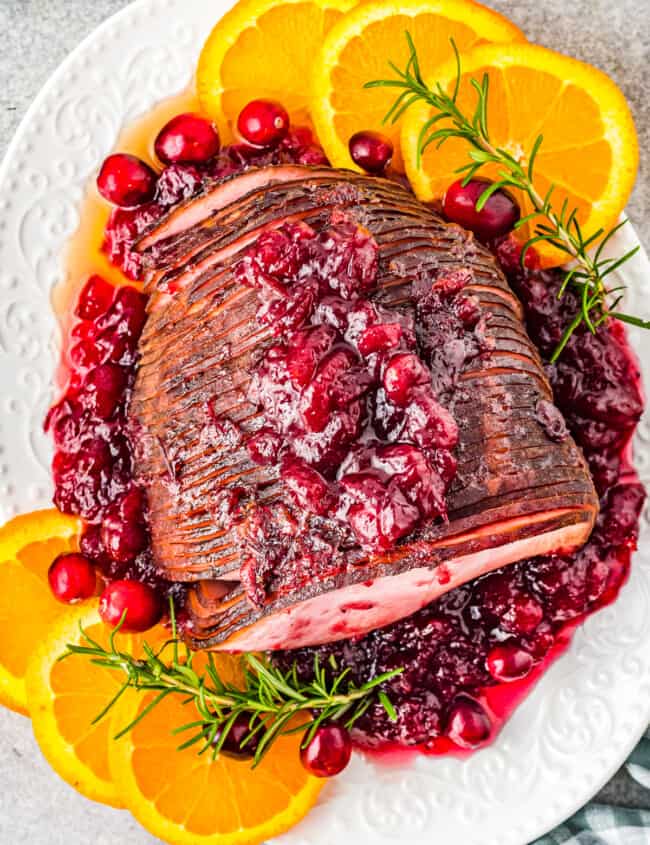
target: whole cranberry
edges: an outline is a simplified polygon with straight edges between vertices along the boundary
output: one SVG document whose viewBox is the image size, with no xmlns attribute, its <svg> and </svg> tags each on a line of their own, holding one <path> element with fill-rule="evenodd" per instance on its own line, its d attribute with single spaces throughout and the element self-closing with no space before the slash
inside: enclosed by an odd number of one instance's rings
<svg viewBox="0 0 650 845">
<path fill-rule="evenodd" d="M 398 323 L 386 323 L 382 324 L 371 325 L 362 332 L 357 341 L 357 346 L 362 355 L 367 356 L 379 352 L 385 352 L 398 347 L 406 334 L 402 326 Z"/>
<path fill-rule="evenodd" d="M 304 768 L 314 776 L 323 778 L 337 775 L 346 767 L 350 760 L 352 748 L 350 735 L 347 729 L 341 725 L 332 722 L 321 724 L 308 744 L 301 749 L 300 756 Z"/>
<path fill-rule="evenodd" d="M 147 538 L 145 530 L 140 524 L 122 520 L 116 516 L 106 516 L 102 523 L 101 540 L 108 555 L 115 561 L 119 563 L 125 563 L 134 559 L 139 552 L 143 551 L 147 544 Z"/>
<path fill-rule="evenodd" d="M 81 552 L 90 559 L 96 561 L 104 556 L 104 548 L 101 539 L 101 527 L 98 525 L 86 525 L 79 543 Z"/>
<path fill-rule="evenodd" d="M 82 341 L 73 345 L 70 349 L 69 355 L 72 362 L 79 374 L 83 371 L 89 370 L 97 366 L 102 363 L 103 351 L 96 343 Z"/>
<path fill-rule="evenodd" d="M 156 156 L 165 164 L 179 163 L 183 164 L 200 163 L 208 162 L 216 156 L 220 148 L 220 141 L 218 133 L 212 122 L 198 114 L 190 113 L 183 113 L 172 118 L 160 131 L 155 141 L 154 146 Z"/>
<path fill-rule="evenodd" d="M 500 619 L 500 625 L 504 630 L 517 635 L 531 634 L 542 621 L 544 613 L 542 605 L 529 593 L 523 590 L 513 597 L 512 602 Z"/>
<path fill-rule="evenodd" d="M 142 632 L 150 628 L 160 620 L 162 613 L 162 609 L 157 595 L 151 587 L 141 582 L 132 580 L 116 580 L 109 584 L 102 593 L 99 604 L 99 612 L 102 619 L 105 623 L 113 627 L 117 626 L 124 615 L 124 621 L 121 630 L 125 632 Z"/>
<path fill-rule="evenodd" d="M 322 475 L 303 460 L 295 458 L 288 458 L 283 461 L 281 471 L 281 479 L 298 507 L 321 516 L 326 514 L 334 505 L 335 499 L 328 483 Z"/>
<path fill-rule="evenodd" d="M 479 702 L 466 695 L 458 695 L 448 714 L 447 725 L 447 735 L 456 745 L 466 749 L 474 749 L 489 740 L 492 728 L 490 718 Z"/>
<path fill-rule="evenodd" d="M 496 241 L 491 247 L 499 265 L 508 278 L 512 277 L 517 278 L 521 276 L 522 272 L 521 263 L 522 246 L 511 233 Z M 524 257 L 524 267 L 529 270 L 540 270 L 540 258 L 534 247 L 529 247 Z M 531 298 L 528 304 L 533 305 L 536 299 L 530 293 Z M 548 288 L 544 288 L 544 294 L 550 296 Z"/>
<path fill-rule="evenodd" d="M 204 173 L 200 170 L 198 165 L 178 163 L 166 166 L 159 176 L 156 189 L 156 204 L 166 208 L 191 198 L 197 194 L 203 185 Z"/>
<path fill-rule="evenodd" d="M 481 210 L 477 212 L 476 205 L 483 192 L 492 184 L 488 180 L 473 179 L 464 187 L 461 180 L 452 184 L 447 190 L 443 200 L 443 210 L 447 219 L 459 224 L 473 232 L 480 240 L 486 242 L 500 237 L 511 231 L 520 217 L 520 210 L 514 199 L 506 191 L 498 190 L 491 195 Z"/>
<path fill-rule="evenodd" d="M 102 197 L 112 204 L 124 208 L 132 208 L 146 203 L 152 200 L 155 192 L 156 184 L 156 175 L 152 168 L 139 158 L 130 154 L 118 153 L 106 158 L 97 177 L 97 187 Z"/>
<path fill-rule="evenodd" d="M 254 757 L 259 741 L 260 733 L 247 739 L 251 731 L 251 717 L 241 712 L 235 719 L 230 728 L 221 748 L 220 752 L 235 759 L 246 760 Z M 215 745 L 219 742 L 222 734 L 223 726 L 217 732 L 212 743 Z M 253 721 L 252 725 L 254 728 L 255 724 Z"/>
<path fill-rule="evenodd" d="M 271 465 L 276 463 L 279 452 L 282 445 L 282 438 L 268 426 L 263 426 L 251 437 L 246 441 L 246 448 L 252 461 L 260 465 Z"/>
<path fill-rule="evenodd" d="M 85 380 L 81 397 L 81 401 L 85 408 L 93 412 L 101 419 L 108 419 L 115 411 L 123 398 L 127 378 L 124 368 L 114 364 L 106 363 L 98 366 L 89 372 Z"/>
<path fill-rule="evenodd" d="M 349 150 L 351 158 L 356 164 L 367 172 L 373 174 L 380 174 L 384 172 L 391 162 L 394 150 L 392 142 L 382 134 L 372 131 L 362 131 L 354 134 L 349 141 Z"/>
<path fill-rule="evenodd" d="M 142 257 L 132 249 L 135 242 L 150 224 L 159 218 L 166 211 L 158 202 L 152 202 L 142 206 L 132 209 L 117 208 L 112 211 L 105 229 L 102 250 L 107 256 L 111 264 L 118 266 L 127 277 L 135 281 L 141 278 L 143 269 Z"/>
<path fill-rule="evenodd" d="M 508 682 L 520 679 L 528 675 L 533 665 L 534 660 L 532 654 L 513 644 L 506 643 L 493 647 L 486 657 L 486 664 L 489 672 L 496 681 Z"/>
<path fill-rule="evenodd" d="M 399 407 L 404 407 L 408 404 L 413 388 L 417 386 L 427 386 L 431 384 L 431 373 L 416 353 L 405 352 L 397 354 L 391 357 L 385 367 L 383 375 L 383 387 L 389 399 Z"/>
<path fill-rule="evenodd" d="M 61 602 L 71 604 L 91 597 L 95 593 L 96 585 L 96 575 L 94 567 L 88 558 L 81 554 L 76 553 L 60 554 L 51 565 L 48 571 L 48 580 L 53 595 Z"/>
<path fill-rule="evenodd" d="M 109 307 L 113 299 L 115 288 L 100 276 L 95 274 L 90 277 L 80 292 L 75 311 L 75 315 L 81 319 L 86 320 L 92 320 L 105 312 Z"/>
<path fill-rule="evenodd" d="M 116 330 L 118 335 L 127 336 L 137 341 L 146 320 L 146 312 L 147 296 L 133 286 L 125 285 L 117 291 L 112 312 L 118 322 L 110 321 Z"/>
<path fill-rule="evenodd" d="M 122 518 L 128 521 L 144 521 L 145 496 L 142 489 L 134 485 L 132 485 L 122 498 L 114 505 L 114 512 L 119 514 Z"/>
<path fill-rule="evenodd" d="M 326 166 L 330 164 L 322 148 L 315 144 L 310 146 L 303 148 L 298 155 L 298 163 L 303 165 L 312 166 Z"/>
<path fill-rule="evenodd" d="M 288 134 L 290 121 L 288 113 L 281 104 L 274 101 L 260 99 L 249 102 L 240 113 L 237 122 L 237 127 L 240 134 L 249 144 L 259 147 L 267 148 L 277 146 Z"/>
</svg>

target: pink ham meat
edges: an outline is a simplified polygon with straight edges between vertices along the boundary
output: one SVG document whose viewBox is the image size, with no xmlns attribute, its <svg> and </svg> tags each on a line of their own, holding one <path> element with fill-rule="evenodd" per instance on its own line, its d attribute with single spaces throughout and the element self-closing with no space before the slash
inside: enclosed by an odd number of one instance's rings
<svg viewBox="0 0 650 845">
<path fill-rule="evenodd" d="M 194 648 L 221 650 L 256 650 L 300 647 L 358 635 L 411 614 L 445 592 L 490 570 L 536 555 L 575 549 L 587 541 L 597 513 L 597 498 L 581 452 L 569 436 L 550 437 L 548 418 L 557 419 L 543 365 L 523 326 L 521 307 L 489 253 L 461 228 L 447 224 L 396 183 L 330 169 L 280 166 L 253 170 L 214 187 L 174 211 L 142 239 L 138 247 L 148 263 L 149 316 L 140 344 L 141 358 L 130 411 L 136 452 L 136 475 L 147 488 L 153 556 L 158 569 L 170 580 L 190 582 L 188 639 Z M 278 502 L 282 492 L 277 467 L 252 464 L 243 443 L 262 423 L 260 411 L 245 399 L 252 368 L 272 337 L 256 320 L 257 293 L 237 282 L 232 267 L 264 230 L 300 220 L 315 228 L 325 224 L 335 209 L 369 230 L 379 246 L 378 289 L 371 297 L 387 309 L 409 303 L 414 279 L 458 272 L 469 274 L 465 290 L 479 300 L 489 354 L 471 359 L 459 374 L 451 409 L 459 427 L 458 472 L 447 495 L 448 519 L 425 522 L 387 553 L 371 554 L 344 542 L 326 561 L 307 567 L 277 565 L 262 601 L 252 601 L 240 574 L 242 558 L 241 528 L 219 519 L 225 496 L 237 483 L 255 487 L 264 503 Z M 232 431 L 208 438 L 209 413 L 235 421 Z"/>
</svg>

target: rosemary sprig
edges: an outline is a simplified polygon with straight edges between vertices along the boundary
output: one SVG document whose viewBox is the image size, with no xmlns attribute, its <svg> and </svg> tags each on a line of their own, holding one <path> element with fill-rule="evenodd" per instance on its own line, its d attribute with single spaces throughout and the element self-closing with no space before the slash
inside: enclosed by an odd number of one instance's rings
<svg viewBox="0 0 650 845">
<path fill-rule="evenodd" d="M 339 671 L 335 662 L 330 660 L 329 673 L 315 657 L 312 679 L 306 682 L 299 680 L 295 662 L 289 670 L 283 671 L 263 657 L 248 653 L 242 655 L 245 682 L 241 688 L 222 680 L 212 655 L 208 654 L 208 665 L 205 673 L 198 673 L 193 666 L 195 654 L 178 639 L 173 606 L 171 601 L 172 637 L 157 651 L 144 643 L 144 658 L 137 658 L 117 647 L 116 636 L 123 622 L 112 631 L 107 649 L 95 641 L 81 628 L 84 645 L 70 644 L 60 659 L 82 654 L 94 664 L 125 675 L 121 687 L 94 720 L 93 725 L 106 716 L 128 688 L 158 693 L 139 714 L 116 735 L 115 739 L 122 737 L 169 695 L 177 695 L 195 706 L 198 718 L 173 728 L 173 733 L 192 732 L 190 737 L 179 746 L 180 750 L 200 743 L 199 754 L 210 751 L 214 758 L 219 754 L 235 721 L 243 717 L 248 719 L 249 732 L 239 744 L 242 749 L 254 738 L 256 748 L 252 766 L 258 764 L 275 739 L 280 735 L 304 731 L 303 746 L 308 743 L 321 723 L 328 720 L 337 720 L 349 729 L 376 699 L 386 710 L 390 719 L 396 718 L 395 710 L 380 685 L 401 673 L 401 669 L 384 673 L 359 686 L 352 681 L 349 668 Z M 300 715 L 307 717 L 297 725 L 291 723 Z"/>
<path fill-rule="evenodd" d="M 580 309 L 565 331 L 551 358 L 552 363 L 557 360 L 575 330 L 583 323 L 593 334 L 608 316 L 650 330 L 650 322 L 616 310 L 622 298 L 621 287 L 608 288 L 608 277 L 636 254 L 638 246 L 620 257 L 604 258 L 604 249 L 616 233 L 627 221 L 622 221 L 607 233 L 602 228 L 585 237 L 577 218 L 578 208 L 570 209 L 566 198 L 558 210 L 553 204 L 554 185 L 543 195 L 537 190 L 534 180 L 534 165 L 544 138 L 540 134 L 533 144 L 529 154 L 516 157 L 507 150 L 494 145 L 490 138 L 488 120 L 489 76 L 484 74 L 482 80 L 469 80 L 477 96 L 473 115 L 469 117 L 463 114 L 457 104 L 461 78 L 461 61 L 455 42 L 451 41 L 456 61 L 456 80 L 452 93 L 448 94 L 439 83 L 430 89 L 422 78 L 416 49 L 411 35 L 406 32 L 410 56 L 405 69 L 401 70 L 392 62 L 387 63 L 398 77 L 391 79 L 374 80 L 366 83 L 365 88 L 388 87 L 402 89 L 383 121 L 395 123 L 416 101 L 423 101 L 433 108 L 433 114 L 421 128 L 418 139 L 418 167 L 425 150 L 434 143 L 438 148 L 450 138 L 464 139 L 468 144 L 470 161 L 455 172 L 464 174 L 463 184 L 468 184 L 487 164 L 499 166 L 498 179 L 489 185 L 478 200 L 476 207 L 479 212 L 493 193 L 501 189 L 514 188 L 527 196 L 534 210 L 519 220 L 517 228 L 535 222 L 533 233 L 522 248 L 521 261 L 523 266 L 528 249 L 543 240 L 566 254 L 573 264 L 566 272 L 557 298 L 562 298 L 570 285 L 578 294 Z M 600 245 L 592 252 L 588 251 L 600 240 Z"/>
</svg>

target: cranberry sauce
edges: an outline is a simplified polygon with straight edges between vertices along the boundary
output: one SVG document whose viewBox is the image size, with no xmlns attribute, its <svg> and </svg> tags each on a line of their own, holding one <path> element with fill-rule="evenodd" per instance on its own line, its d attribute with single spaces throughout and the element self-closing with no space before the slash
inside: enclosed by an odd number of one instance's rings
<svg viewBox="0 0 650 845">
<path fill-rule="evenodd" d="M 296 127 L 272 150 L 261 149 L 242 144 L 235 144 L 223 147 L 215 157 L 204 163 L 173 163 L 164 168 L 158 176 L 152 201 L 133 208 L 117 208 L 112 211 L 105 232 L 103 250 L 111 263 L 120 268 L 127 278 L 136 281 L 142 278 L 143 270 L 140 256 L 132 250 L 133 244 L 151 224 L 161 217 L 173 206 L 200 193 L 203 188 L 216 180 L 233 175 L 250 167 L 272 164 L 295 163 L 310 165 L 327 164 L 327 160 L 320 146 L 316 143 L 310 130 L 302 127 Z"/>
<path fill-rule="evenodd" d="M 322 530 L 309 520 L 297 539 L 294 531 L 284 532 L 287 506 L 299 522 L 303 514 L 326 519 L 338 526 L 340 537 L 329 555 L 332 564 L 341 550 L 357 547 L 369 552 L 390 552 L 400 539 L 413 532 L 422 521 L 446 517 L 445 492 L 456 472 L 453 451 L 458 439 L 458 426 L 434 390 L 432 373 L 419 351 L 415 330 L 415 308 L 390 309 L 374 304 L 368 296 L 377 288 L 378 248 L 370 233 L 336 211 L 318 232 L 301 222 L 263 233 L 235 269 L 239 280 L 258 291 L 257 322 L 271 329 L 277 338 L 254 368 L 248 399 L 262 411 L 265 424 L 246 444 L 250 458 L 257 463 L 275 465 L 285 492 L 284 503 L 259 505 L 251 554 L 242 570 L 250 598 L 258 602 L 260 584 L 287 562 L 278 553 L 278 535 L 286 533 L 286 554 L 293 554 L 303 535 Z M 442 279 L 437 305 L 452 311 L 463 298 L 460 284 L 449 291 L 449 278 Z"/>
<path fill-rule="evenodd" d="M 85 522 L 80 548 L 107 579 L 128 577 L 144 581 L 166 594 L 171 587 L 156 576 L 149 557 L 144 494 L 134 484 L 132 478 L 132 458 L 126 410 L 134 381 L 138 342 L 146 317 L 146 297 L 131 285 L 116 289 L 98 276 L 92 276 L 81 291 L 68 341 L 67 384 L 63 397 L 50 409 L 45 425 L 54 438 L 55 454 L 52 467 L 55 489 L 54 502 L 62 512 L 80 516 Z"/>
<path fill-rule="evenodd" d="M 417 745 L 433 753 L 478 747 L 489 739 L 512 707 L 513 696 L 497 694 L 508 686 L 519 699 L 548 662 L 564 648 L 573 628 L 585 615 L 614 600 L 628 575 L 631 553 L 635 549 L 645 492 L 625 459 L 628 444 L 643 408 L 638 370 L 619 323 L 610 322 L 595 335 L 579 330 L 569 343 L 558 364 L 548 367 L 557 403 L 591 467 L 601 498 L 601 510 L 594 532 L 585 547 L 573 555 L 558 555 L 522 561 L 455 589 L 411 617 L 357 639 L 273 656 L 284 664 L 297 660 L 301 677 L 311 676 L 315 654 L 324 666 L 347 666 L 359 684 L 385 671 L 403 667 L 403 673 L 384 686 L 397 712 L 397 721 L 391 721 L 381 704 L 375 703 L 357 723 L 352 735 L 357 746 L 373 748 Z M 579 305 L 570 294 L 559 302 L 557 296 L 561 273 L 519 268 L 518 253 L 509 240 L 497 245 L 496 252 L 512 286 L 523 302 L 529 332 L 547 360 Z M 548 419 L 552 431 L 558 420 Z"/>
<path fill-rule="evenodd" d="M 558 362 L 548 370 L 556 402 L 561 409 L 575 439 L 584 450 L 598 491 L 601 495 L 615 485 L 620 475 L 626 471 L 626 447 L 643 412 L 644 401 L 640 385 L 638 366 L 628 346 L 623 325 L 613 320 L 605 330 L 592 334 L 583 326 L 571 337 Z M 523 303 L 529 335 L 545 358 L 550 358 L 566 327 L 580 308 L 577 296 L 570 290 L 558 301 L 557 295 L 561 279 L 559 273 L 539 271 L 533 266 L 522 270 L 511 239 L 504 239 L 496 247 L 497 255 L 513 289 Z M 532 254 L 530 264 L 535 264 Z"/>
</svg>

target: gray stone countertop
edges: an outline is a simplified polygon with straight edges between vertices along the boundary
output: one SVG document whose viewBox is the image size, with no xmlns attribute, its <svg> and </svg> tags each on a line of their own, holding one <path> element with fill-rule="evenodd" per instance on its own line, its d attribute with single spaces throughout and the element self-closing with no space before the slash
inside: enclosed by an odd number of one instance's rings
<svg viewBox="0 0 650 845">
<path fill-rule="evenodd" d="M 503 0 L 489 0 L 487 4 L 508 15 L 535 41 L 597 65 L 615 79 L 630 101 L 639 136 L 641 156 L 638 180 L 629 205 L 629 215 L 646 246 L 650 245 L 650 54 L 650 0 Z M 26 719 L 0 709 L 0 842 L 7 845 L 115 845 L 145 845 L 156 842 L 127 814 L 86 801 L 58 779 L 39 754 Z M 129 4 L 123 0 L 0 0 L 0 31 L 3 35 L 0 53 L 0 158 L 31 100 L 65 56 L 104 19 Z M 622 772 L 601 792 L 599 799 L 628 806 L 642 806 L 644 792 Z"/>
</svg>

